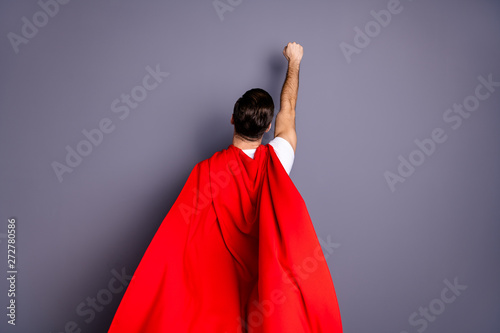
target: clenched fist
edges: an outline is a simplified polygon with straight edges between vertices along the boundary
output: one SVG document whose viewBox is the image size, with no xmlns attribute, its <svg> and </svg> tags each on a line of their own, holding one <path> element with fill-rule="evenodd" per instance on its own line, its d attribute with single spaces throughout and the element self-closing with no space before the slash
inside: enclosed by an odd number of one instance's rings
<svg viewBox="0 0 500 333">
<path fill-rule="evenodd" d="M 301 60 L 303 56 L 303 47 L 299 44 L 294 42 L 290 42 L 285 47 L 283 51 L 283 54 L 290 64 L 291 62 L 300 63 Z"/>
</svg>

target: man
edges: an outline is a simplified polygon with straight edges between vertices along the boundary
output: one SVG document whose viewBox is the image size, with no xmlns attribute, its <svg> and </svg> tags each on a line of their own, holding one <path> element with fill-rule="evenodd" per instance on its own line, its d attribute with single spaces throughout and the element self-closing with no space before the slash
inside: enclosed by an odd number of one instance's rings
<svg viewBox="0 0 500 333">
<path fill-rule="evenodd" d="M 274 107 L 271 96 L 262 89 L 250 89 L 236 102 L 231 119 L 234 126 L 233 143 L 226 149 L 199 163 L 194 167 L 177 199 L 160 226 L 135 272 L 112 322 L 109 333 L 173 332 L 238 333 L 300 333 L 342 333 L 340 313 L 330 273 L 304 201 L 288 175 L 291 169 L 297 142 L 295 127 L 295 107 L 298 89 L 299 68 L 303 53 L 302 45 L 290 42 L 282 51 L 288 62 L 288 69 L 281 95 L 281 108 L 276 118 L 275 137 L 267 146 L 261 144 L 263 134 L 271 129 Z"/>
</svg>

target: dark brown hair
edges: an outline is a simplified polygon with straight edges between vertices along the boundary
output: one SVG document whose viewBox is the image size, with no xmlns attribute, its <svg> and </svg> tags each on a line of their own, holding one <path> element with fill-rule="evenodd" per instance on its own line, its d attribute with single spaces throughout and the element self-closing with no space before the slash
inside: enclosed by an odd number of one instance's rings
<svg viewBox="0 0 500 333">
<path fill-rule="evenodd" d="M 274 114 L 274 105 L 272 97 L 265 90 L 258 88 L 250 89 L 241 97 L 237 101 L 234 106 L 233 115 L 235 131 L 238 135 L 250 141 L 255 141 L 260 139 L 263 135 L 272 121 Z"/>
</svg>

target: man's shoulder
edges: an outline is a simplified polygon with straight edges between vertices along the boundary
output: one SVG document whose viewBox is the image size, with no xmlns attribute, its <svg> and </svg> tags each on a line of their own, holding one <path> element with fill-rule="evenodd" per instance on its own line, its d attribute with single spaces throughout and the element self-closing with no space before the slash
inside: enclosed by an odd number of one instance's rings
<svg viewBox="0 0 500 333">
<path fill-rule="evenodd" d="M 288 174 L 290 174 L 293 165 L 295 154 L 294 150 L 291 144 L 284 138 L 277 135 L 274 139 L 269 142 L 269 146 L 271 146 L 282 165 Z"/>
<path fill-rule="evenodd" d="M 280 136 L 276 136 L 268 143 L 275 149 L 282 150 L 286 150 L 288 154 L 290 154 L 294 155 L 295 153 L 291 144 L 288 140 Z"/>
</svg>

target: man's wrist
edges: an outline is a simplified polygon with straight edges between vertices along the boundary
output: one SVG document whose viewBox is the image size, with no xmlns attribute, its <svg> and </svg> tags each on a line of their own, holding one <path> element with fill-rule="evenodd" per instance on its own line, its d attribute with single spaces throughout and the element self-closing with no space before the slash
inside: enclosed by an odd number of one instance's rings
<svg viewBox="0 0 500 333">
<path fill-rule="evenodd" d="M 300 61 L 298 60 L 290 60 L 288 64 L 289 67 L 299 68 L 300 66 Z"/>
</svg>

